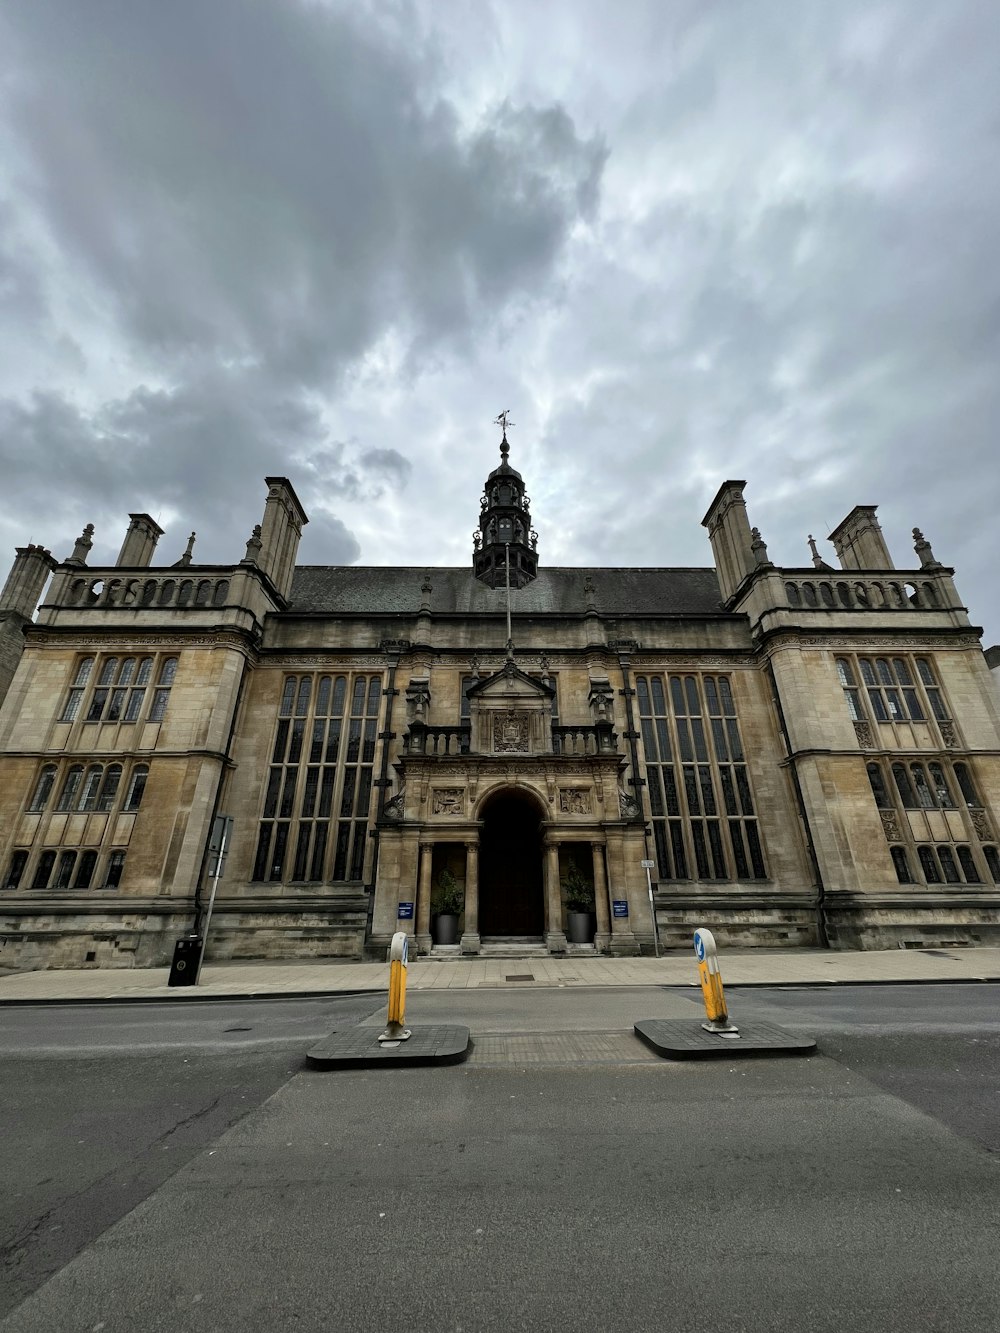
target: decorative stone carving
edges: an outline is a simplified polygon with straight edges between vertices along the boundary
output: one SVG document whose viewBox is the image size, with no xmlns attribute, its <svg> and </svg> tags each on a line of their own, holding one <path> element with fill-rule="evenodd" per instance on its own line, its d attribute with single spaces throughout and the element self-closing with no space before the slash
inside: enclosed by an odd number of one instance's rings
<svg viewBox="0 0 1000 1333">
<path fill-rule="evenodd" d="M 880 813 L 884 833 L 888 841 L 893 842 L 897 842 L 902 840 L 902 835 L 899 826 L 897 815 L 895 811 L 887 810 L 881 810 Z"/>
<path fill-rule="evenodd" d="M 402 789 L 386 803 L 383 810 L 384 818 L 392 820 L 399 820 L 403 818 L 405 789 Z"/>
<path fill-rule="evenodd" d="M 560 788 L 559 793 L 559 808 L 562 813 L 584 815 L 591 813 L 591 801 L 589 792 L 573 788 Z"/>
<path fill-rule="evenodd" d="M 432 814 L 463 815 L 465 810 L 464 790 L 460 788 L 448 788 L 446 789 L 434 789 L 432 797 Z"/>
<path fill-rule="evenodd" d="M 424 723 L 431 700 L 429 681 L 426 677 L 413 677 L 410 681 L 406 689 L 405 695 L 407 708 L 407 719 L 410 725 Z"/>
<path fill-rule="evenodd" d="M 958 735 L 953 721 L 943 720 L 938 723 L 943 742 L 948 748 L 956 748 L 959 744 Z"/>
<path fill-rule="evenodd" d="M 770 565 L 772 563 L 769 559 L 766 544 L 761 537 L 759 528 L 753 527 L 751 530 L 751 550 L 754 556 L 755 563 L 760 566 Z"/>
<path fill-rule="evenodd" d="M 620 813 L 623 818 L 635 818 L 638 813 L 638 803 L 636 798 L 623 790 L 619 788 L 619 805 Z"/>
<path fill-rule="evenodd" d="M 993 834 L 987 814 L 984 810 L 972 810 L 970 813 L 972 824 L 978 838 L 984 841 L 993 841 Z"/>
<path fill-rule="evenodd" d="M 589 694 L 589 701 L 595 722 L 599 724 L 610 722 L 613 717 L 613 691 L 608 678 L 591 678 Z"/>
<path fill-rule="evenodd" d="M 262 529 L 260 523 L 254 526 L 251 536 L 247 542 L 245 555 L 241 563 L 257 563 L 260 552 L 262 548 Z"/>
<path fill-rule="evenodd" d="M 493 750 L 498 753 L 524 753 L 528 751 L 529 733 L 529 715 L 524 712 L 511 711 L 501 714 L 496 714 L 493 719 Z"/>
<path fill-rule="evenodd" d="M 861 747 L 870 749 L 875 747 L 875 743 L 871 726 L 867 721 L 855 720 L 854 726 L 858 742 Z"/>
</svg>

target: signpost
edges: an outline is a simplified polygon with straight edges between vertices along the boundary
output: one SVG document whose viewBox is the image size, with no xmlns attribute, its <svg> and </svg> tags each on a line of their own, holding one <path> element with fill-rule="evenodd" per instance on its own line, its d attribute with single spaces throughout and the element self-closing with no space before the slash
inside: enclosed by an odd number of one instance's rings
<svg viewBox="0 0 1000 1333">
<path fill-rule="evenodd" d="M 196 986 L 200 980 L 201 969 L 205 954 L 218 883 L 224 868 L 227 849 L 231 838 L 233 818 L 220 814 L 215 817 L 209 842 L 209 863 L 208 872 L 213 882 L 204 927 L 202 931 L 202 944 L 195 981 Z"/>
<path fill-rule="evenodd" d="M 641 865 L 645 869 L 647 881 L 647 887 L 652 923 L 655 955 L 658 959 L 660 955 L 660 947 L 657 922 L 651 880 L 651 870 L 655 865 L 655 861 L 648 859 L 643 859 Z"/>
</svg>

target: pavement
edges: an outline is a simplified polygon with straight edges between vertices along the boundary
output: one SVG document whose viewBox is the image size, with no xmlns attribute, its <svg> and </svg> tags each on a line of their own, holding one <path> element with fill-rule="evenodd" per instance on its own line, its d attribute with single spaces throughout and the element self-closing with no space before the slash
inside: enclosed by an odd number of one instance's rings
<svg viewBox="0 0 1000 1333">
<path fill-rule="evenodd" d="M 388 963 L 255 961 L 205 964 L 198 987 L 167 987 L 168 969 L 54 969 L 10 974 L 0 978 L 0 1004 L 175 1000 L 279 996 L 292 997 L 337 995 L 388 990 Z M 726 986 L 810 986 L 897 983 L 944 983 L 1000 981 L 1000 947 L 849 952 L 816 949 L 760 950 L 723 950 L 719 956 Z M 680 987 L 698 984 L 693 951 L 677 950 L 655 958 L 587 958 L 410 959 L 407 982 L 409 991 L 595 987 Z"/>
</svg>

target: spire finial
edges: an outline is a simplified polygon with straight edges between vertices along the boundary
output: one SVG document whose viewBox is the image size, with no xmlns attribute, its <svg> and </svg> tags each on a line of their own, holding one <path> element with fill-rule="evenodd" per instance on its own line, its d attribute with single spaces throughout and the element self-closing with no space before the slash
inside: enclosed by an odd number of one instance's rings
<svg viewBox="0 0 1000 1333">
<path fill-rule="evenodd" d="M 495 424 L 501 425 L 502 431 L 502 438 L 500 449 L 503 462 L 506 463 L 509 452 L 509 445 L 507 439 L 507 427 L 516 425 L 510 419 L 510 409 L 504 409 L 495 420 Z"/>
<path fill-rule="evenodd" d="M 191 563 L 196 536 L 196 532 L 191 532 L 187 542 L 186 549 L 180 558 L 176 563 L 175 567 L 185 567 Z"/>
</svg>

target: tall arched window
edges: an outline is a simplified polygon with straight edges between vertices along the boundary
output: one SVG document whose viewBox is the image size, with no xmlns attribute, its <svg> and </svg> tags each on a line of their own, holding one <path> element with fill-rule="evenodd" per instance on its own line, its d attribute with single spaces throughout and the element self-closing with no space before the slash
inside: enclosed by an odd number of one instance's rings
<svg viewBox="0 0 1000 1333">
<path fill-rule="evenodd" d="M 152 657 L 144 657 L 139 662 L 135 677 L 135 682 L 129 693 L 128 701 L 122 721 L 126 723 L 132 723 L 138 720 L 142 711 L 146 688 L 151 677 L 153 662 Z"/>
<path fill-rule="evenodd" d="M 40 774 L 28 808 L 30 812 L 40 812 L 44 809 L 50 796 L 55 780 L 57 768 L 54 764 L 45 765 Z"/>
<path fill-rule="evenodd" d="M 3 888 L 9 890 L 18 889 L 26 867 L 29 855 L 28 851 L 23 849 L 13 851 L 6 878 L 3 884 Z"/>
<path fill-rule="evenodd" d="M 100 812 L 109 812 L 113 807 L 122 775 L 122 765 L 114 764 L 107 767 L 97 802 L 96 809 Z"/>
<path fill-rule="evenodd" d="M 133 768 L 123 808 L 124 813 L 132 813 L 139 810 L 148 776 L 148 765 L 140 764 Z"/>
<path fill-rule="evenodd" d="M 176 657 L 169 657 L 163 661 L 149 716 L 150 722 L 158 722 L 162 720 L 165 714 L 170 690 L 175 678 L 178 660 Z"/>
<path fill-rule="evenodd" d="M 918 803 L 914 794 L 904 765 L 900 763 L 893 763 L 892 768 L 892 773 L 902 803 L 905 808 L 913 809 L 918 807 Z"/>
<path fill-rule="evenodd" d="M 885 785 L 880 767 L 877 763 L 869 763 L 867 767 L 868 776 L 876 804 L 879 808 L 892 808 L 892 803 Z"/>
<path fill-rule="evenodd" d="M 90 812 L 96 808 L 98 795 L 103 774 L 103 765 L 91 765 L 87 770 L 86 775 L 81 785 L 79 798 L 77 804 L 77 810 L 84 812 Z"/>
<path fill-rule="evenodd" d="M 50 849 L 42 852 L 37 864 L 31 887 L 35 889 L 44 889 L 48 887 L 56 859 L 56 850 Z"/>
<path fill-rule="evenodd" d="M 84 769 L 82 765 L 74 765 L 69 770 L 64 782 L 57 807 L 57 812 L 67 812 L 73 809 L 79 788 L 83 778 Z"/>
<path fill-rule="evenodd" d="M 955 763 L 954 768 L 955 775 L 964 800 L 967 806 L 971 808 L 981 808 L 981 803 L 967 765 L 963 763 Z"/>
<path fill-rule="evenodd" d="M 97 852 L 93 850 L 87 850 L 82 853 L 79 859 L 76 876 L 71 886 L 75 889 L 86 889 L 90 887 L 97 861 Z"/>
<path fill-rule="evenodd" d="M 981 878 L 975 864 L 970 848 L 966 846 L 957 846 L 956 852 L 965 880 L 970 883 L 981 883 Z"/>
<path fill-rule="evenodd" d="M 70 886 L 71 880 L 77 857 L 76 851 L 68 850 L 62 852 L 59 859 L 59 864 L 54 886 L 57 889 L 64 889 Z"/>
<path fill-rule="evenodd" d="M 94 657 L 85 657 L 80 661 L 59 720 L 63 722 L 70 722 L 75 720 L 78 714 L 86 686 L 89 680 L 95 661 Z"/>
<path fill-rule="evenodd" d="M 927 846 L 920 846 L 918 850 L 918 856 L 923 874 L 927 883 L 934 884 L 941 882 L 941 874 L 932 849 Z"/>
</svg>

